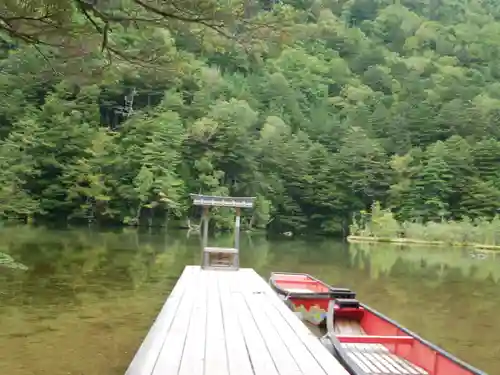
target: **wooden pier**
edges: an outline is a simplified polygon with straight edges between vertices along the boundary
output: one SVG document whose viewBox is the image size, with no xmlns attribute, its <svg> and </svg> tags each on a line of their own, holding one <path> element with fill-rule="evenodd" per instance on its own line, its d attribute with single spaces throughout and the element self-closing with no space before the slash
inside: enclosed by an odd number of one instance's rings
<svg viewBox="0 0 500 375">
<path fill-rule="evenodd" d="M 253 269 L 223 270 L 203 269 L 197 266 L 187 266 L 127 370 L 126 375 L 304 375 L 348 375 L 348 373 L 299 319 L 276 295 L 265 281 Z"/>
</svg>

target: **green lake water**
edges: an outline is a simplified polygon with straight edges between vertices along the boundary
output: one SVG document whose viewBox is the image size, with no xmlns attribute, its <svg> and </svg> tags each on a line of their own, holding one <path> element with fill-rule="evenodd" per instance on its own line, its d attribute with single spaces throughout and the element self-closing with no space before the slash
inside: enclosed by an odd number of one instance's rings
<svg viewBox="0 0 500 375">
<path fill-rule="evenodd" d="M 100 232 L 85 229 L 57 231 L 40 228 L 21 227 L 0 229 L 0 375 L 123 375 L 137 349 L 185 265 L 200 263 L 200 237 L 194 233 L 187 237 L 185 231 L 166 233 L 139 233 L 134 230 Z M 254 268 L 267 279 L 271 271 L 307 272 L 331 284 L 355 289 L 360 299 L 462 359 L 491 374 L 500 368 L 500 254 L 477 254 L 469 250 L 416 247 L 401 249 L 394 245 L 368 246 L 351 245 L 329 240 L 309 242 L 298 240 L 269 242 L 262 236 L 243 234 L 241 240 L 242 266 Z M 230 246 L 232 238 L 222 236 L 211 240 L 211 245 Z"/>
</svg>

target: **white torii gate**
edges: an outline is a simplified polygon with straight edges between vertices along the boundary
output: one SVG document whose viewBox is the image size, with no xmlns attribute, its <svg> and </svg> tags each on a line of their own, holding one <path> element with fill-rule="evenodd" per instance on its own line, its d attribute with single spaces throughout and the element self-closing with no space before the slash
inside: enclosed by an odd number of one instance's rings
<svg viewBox="0 0 500 375">
<path fill-rule="evenodd" d="M 239 250 L 240 220 L 241 208 L 253 208 L 255 197 L 228 197 L 214 196 L 195 194 L 190 194 L 193 200 L 193 204 L 199 206 L 203 206 L 203 215 L 202 219 L 203 233 L 203 239 L 202 244 L 203 248 L 202 269 L 218 269 L 222 268 L 235 270 L 239 269 Z M 208 237 L 209 207 L 228 207 L 235 208 L 236 217 L 235 220 L 235 233 L 234 248 L 208 247 Z"/>
</svg>

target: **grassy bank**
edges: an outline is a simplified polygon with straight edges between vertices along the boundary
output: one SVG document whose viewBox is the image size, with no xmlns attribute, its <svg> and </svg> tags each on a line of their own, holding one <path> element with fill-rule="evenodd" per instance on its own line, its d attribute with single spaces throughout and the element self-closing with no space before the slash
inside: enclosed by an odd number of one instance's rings
<svg viewBox="0 0 500 375">
<path fill-rule="evenodd" d="M 400 244 L 417 245 L 468 247 L 473 247 L 479 249 L 500 250 L 500 217 L 496 216 L 492 219 L 485 219 L 481 218 L 472 220 L 466 218 L 460 221 L 445 220 L 423 223 L 417 221 L 400 223 L 394 217 L 390 210 L 381 208 L 377 201 L 372 207 L 370 212 L 363 211 L 354 217 L 350 229 L 350 235 L 346 238 L 350 242 L 358 242 L 373 243 L 380 242 Z"/>
<path fill-rule="evenodd" d="M 468 247 L 472 247 L 477 249 L 492 250 L 496 250 L 500 251 L 500 245 L 492 245 L 472 243 L 465 243 L 438 241 L 431 241 L 419 240 L 404 238 L 371 237 L 352 236 L 348 236 L 347 241 L 351 243 L 391 243 L 401 245 L 415 245 L 438 246 Z"/>
</svg>

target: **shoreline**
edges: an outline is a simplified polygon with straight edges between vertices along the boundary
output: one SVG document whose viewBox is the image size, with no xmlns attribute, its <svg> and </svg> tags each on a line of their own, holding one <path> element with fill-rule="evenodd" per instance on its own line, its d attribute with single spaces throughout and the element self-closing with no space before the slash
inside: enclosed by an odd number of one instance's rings
<svg viewBox="0 0 500 375">
<path fill-rule="evenodd" d="M 471 247 L 476 249 L 485 250 L 493 250 L 500 251 L 500 245 L 492 245 L 472 243 L 448 243 L 444 241 L 431 241 L 401 238 L 376 237 L 372 237 L 354 236 L 351 235 L 346 238 L 347 242 L 352 243 L 388 243 L 400 245 L 416 245 L 439 246 L 464 247 Z"/>
</svg>

